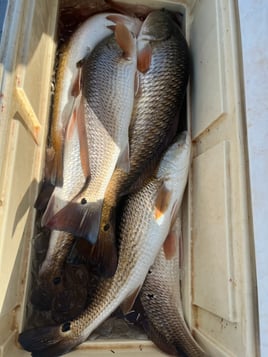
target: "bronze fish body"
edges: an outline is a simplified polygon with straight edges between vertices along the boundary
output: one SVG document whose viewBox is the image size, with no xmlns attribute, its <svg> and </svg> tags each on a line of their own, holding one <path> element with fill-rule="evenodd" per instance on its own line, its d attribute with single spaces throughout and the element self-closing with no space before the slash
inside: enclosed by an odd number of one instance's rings
<svg viewBox="0 0 268 357">
<path fill-rule="evenodd" d="M 172 141 L 176 133 L 180 109 L 184 100 L 189 74 L 189 57 L 187 43 L 178 25 L 174 21 L 170 13 L 166 11 L 152 11 L 144 22 L 137 39 L 138 55 L 138 68 L 145 71 L 138 74 L 138 92 L 136 93 L 129 131 L 129 148 L 130 168 L 128 172 L 124 171 L 119 168 L 115 170 L 105 194 L 99 236 L 103 240 L 105 236 L 111 238 L 114 234 L 112 216 L 119 199 L 123 195 L 136 190 L 141 186 L 145 178 L 150 176 L 157 165 L 161 155 Z"/>
<path fill-rule="evenodd" d="M 183 311 L 180 287 L 180 262 L 179 239 L 180 232 L 178 228 L 171 230 L 154 263 L 150 269 L 145 280 L 138 298 L 141 308 L 139 311 L 142 317 L 141 321 L 144 328 L 148 335 L 157 346 L 165 352 L 171 355 L 177 356 L 194 357 L 205 357 L 207 355 L 197 343 L 193 337 L 185 321 Z"/>
<path fill-rule="evenodd" d="M 146 183 L 141 190 L 129 196 L 125 205 L 120 225 L 119 254 L 118 267 L 113 277 L 101 280 L 91 303 L 84 312 L 75 319 L 64 323 L 59 326 L 42 327 L 21 333 L 18 340 L 26 350 L 31 351 L 33 356 L 57 356 L 66 353 L 85 340 L 91 333 L 98 326 L 120 305 L 124 302 L 124 310 L 129 310 L 132 306 L 150 267 L 153 263 L 169 231 L 171 223 L 180 205 L 187 180 L 190 157 L 191 142 L 188 134 L 182 133 L 177 140 L 167 151 L 162 158 L 155 177 Z"/>
</svg>

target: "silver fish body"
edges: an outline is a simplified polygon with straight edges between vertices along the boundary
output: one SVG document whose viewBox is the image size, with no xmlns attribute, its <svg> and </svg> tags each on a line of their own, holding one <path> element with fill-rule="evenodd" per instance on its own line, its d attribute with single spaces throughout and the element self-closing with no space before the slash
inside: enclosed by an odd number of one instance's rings
<svg viewBox="0 0 268 357">
<path fill-rule="evenodd" d="M 79 82 L 79 69 L 76 64 L 87 55 L 93 51 L 97 44 L 107 37 L 112 34 L 112 29 L 109 27 L 114 25 L 114 21 L 109 19 L 109 16 L 116 16 L 117 21 L 125 23 L 131 31 L 136 31 L 136 26 L 139 26 L 139 21 L 131 17 L 110 12 L 93 15 L 81 25 L 73 34 L 70 39 L 68 44 L 63 47 L 57 72 L 56 85 L 52 118 L 51 139 L 51 147 L 49 151 L 49 156 L 48 162 L 50 167 L 47 174 L 49 180 L 55 185 L 62 185 L 63 177 L 63 168 L 62 159 L 66 128 L 69 120 L 72 114 L 78 92 L 77 86 Z"/>
<path fill-rule="evenodd" d="M 39 357 L 48 355 L 52 357 L 66 353 L 86 339 L 96 327 L 100 325 L 122 302 L 129 298 L 131 306 L 143 282 L 150 267 L 153 263 L 168 233 L 173 216 L 176 211 L 176 207 L 180 205 L 187 180 L 190 154 L 190 137 L 184 132 L 164 155 L 157 171 L 156 177 L 145 184 L 143 188 L 129 197 L 124 207 L 120 227 L 120 242 L 118 267 L 113 277 L 100 282 L 91 303 L 85 311 L 73 321 L 69 321 L 59 326 L 47 327 L 26 331 L 20 334 L 19 340 L 23 347 Z"/>
<path fill-rule="evenodd" d="M 49 228 L 67 231 L 79 237 L 83 237 L 94 245 L 97 240 L 103 200 L 106 189 L 116 166 L 123 167 L 123 170 L 128 170 L 128 129 L 133 106 L 136 66 L 136 41 L 127 28 L 118 26 L 115 30 L 115 34 L 103 40 L 83 62 L 82 67 L 82 94 L 77 116 L 78 126 L 82 127 L 85 132 L 85 141 L 80 140 L 80 148 L 83 171 L 85 173 L 85 167 L 90 177 L 87 186 L 76 196 L 69 196 L 66 202 L 71 201 L 46 223 Z M 114 240 L 100 240 L 95 248 L 94 254 L 104 267 L 104 274 L 112 275 L 116 268 L 117 254 Z M 129 40 L 122 44 L 126 46 L 127 57 L 116 41 L 124 34 Z M 111 254 L 115 260 L 106 257 Z M 107 268 L 105 265 L 107 260 Z"/>
</svg>

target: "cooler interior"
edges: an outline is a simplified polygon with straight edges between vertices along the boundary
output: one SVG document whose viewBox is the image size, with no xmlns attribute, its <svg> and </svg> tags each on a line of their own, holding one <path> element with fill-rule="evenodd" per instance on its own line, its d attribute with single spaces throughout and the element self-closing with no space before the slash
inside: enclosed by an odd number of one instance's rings
<svg viewBox="0 0 268 357">
<path fill-rule="evenodd" d="M 248 193 L 248 175 L 245 118 L 243 108 L 243 83 L 240 70 L 242 65 L 240 47 L 238 10 L 234 1 L 228 0 L 154 0 L 145 3 L 154 8 L 165 8 L 180 13 L 183 19 L 183 27 L 190 47 L 192 62 L 191 80 L 188 87 L 186 108 L 187 126 L 192 135 L 193 155 L 188 184 L 182 208 L 183 259 L 182 263 L 181 286 L 186 320 L 198 342 L 212 356 L 258 356 L 258 326 L 255 280 L 254 252 Z M 1 81 L 0 104 L 0 244 L 0 356 L 26 356 L 30 354 L 21 349 L 17 341 L 18 334 L 23 328 L 27 314 L 28 289 L 31 285 L 30 272 L 33 246 L 31 242 L 34 230 L 36 212 L 33 207 L 42 179 L 53 88 L 54 66 L 59 40 L 58 29 L 67 25 L 69 8 L 75 12 L 74 25 L 90 14 L 85 9 L 98 2 L 67 0 L 58 1 L 40 0 L 8 1 L 2 36 L 0 54 L 0 75 Z M 102 339 L 86 342 L 68 355 L 73 356 L 85 356 L 91 353 L 101 356 L 110 356 L 114 353 L 124 355 L 164 355 L 147 339 L 120 338 Z M 146 2 L 128 0 L 123 2 L 141 4 Z"/>
</svg>

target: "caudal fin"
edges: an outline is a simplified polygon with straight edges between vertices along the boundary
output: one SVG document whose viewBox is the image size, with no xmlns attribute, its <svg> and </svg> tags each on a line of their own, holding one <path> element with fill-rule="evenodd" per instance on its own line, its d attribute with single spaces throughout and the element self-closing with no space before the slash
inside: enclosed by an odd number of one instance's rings
<svg viewBox="0 0 268 357">
<path fill-rule="evenodd" d="M 92 244 L 96 244 L 99 228 L 101 215 L 102 205 L 102 199 L 97 202 L 92 202 L 86 203 L 86 199 L 82 198 L 80 203 L 71 201 L 64 207 L 48 220 L 45 225 L 51 229 L 65 231 L 71 233 L 75 236 L 84 238 Z"/>
<path fill-rule="evenodd" d="M 54 357 L 62 355 L 68 353 L 72 349 L 79 344 L 85 340 L 81 337 L 74 338 L 70 333 L 71 326 L 71 322 L 66 322 L 59 326 L 53 326 L 41 327 L 30 329 L 25 331 L 20 334 L 18 340 L 24 349 L 32 353 L 32 356 L 37 357 Z"/>
</svg>

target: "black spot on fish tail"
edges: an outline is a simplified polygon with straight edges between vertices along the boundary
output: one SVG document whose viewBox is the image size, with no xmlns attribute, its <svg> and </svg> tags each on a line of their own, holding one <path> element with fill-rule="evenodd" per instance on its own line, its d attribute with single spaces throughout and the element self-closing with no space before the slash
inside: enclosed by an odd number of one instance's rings
<svg viewBox="0 0 268 357">
<path fill-rule="evenodd" d="M 32 353 L 32 356 L 37 357 L 54 357 L 62 355 L 67 353 L 79 344 L 83 342 L 85 338 L 81 336 L 74 338 L 71 333 L 71 322 L 66 322 L 61 325 L 55 326 L 40 327 L 24 331 L 19 336 L 18 340 L 24 349 Z"/>
</svg>

